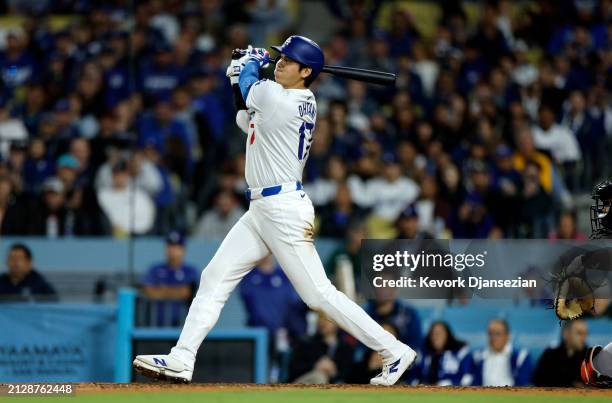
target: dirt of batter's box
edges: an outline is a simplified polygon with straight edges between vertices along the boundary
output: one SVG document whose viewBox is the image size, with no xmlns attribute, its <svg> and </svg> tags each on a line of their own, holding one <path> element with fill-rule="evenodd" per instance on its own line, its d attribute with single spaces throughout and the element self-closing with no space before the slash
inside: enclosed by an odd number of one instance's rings
<svg viewBox="0 0 612 403">
<path fill-rule="evenodd" d="M 440 392 L 463 393 L 481 393 L 529 395 L 538 394 L 546 395 L 601 396 L 612 396 L 612 389 L 578 388 L 552 388 L 530 387 L 457 387 L 449 386 L 445 387 L 433 386 L 402 386 L 384 387 L 368 385 L 305 385 L 283 384 L 194 384 L 184 385 L 165 383 L 152 384 L 148 383 L 133 383 L 129 384 L 111 383 L 76 383 L 76 393 L 94 394 L 113 393 L 132 393 L 153 392 L 157 393 L 174 392 L 225 392 L 248 391 L 270 391 L 281 390 L 286 391 L 303 389 L 316 390 L 335 390 L 365 392 L 378 392 L 427 393 Z"/>
</svg>

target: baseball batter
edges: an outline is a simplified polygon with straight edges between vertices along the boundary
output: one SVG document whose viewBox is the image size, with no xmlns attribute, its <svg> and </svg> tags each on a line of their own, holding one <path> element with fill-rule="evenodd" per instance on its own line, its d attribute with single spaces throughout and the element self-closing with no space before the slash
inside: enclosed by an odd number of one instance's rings
<svg viewBox="0 0 612 403">
<path fill-rule="evenodd" d="M 200 287 L 192 303 L 178 342 L 168 355 L 153 355 L 137 356 L 134 361 L 134 368 L 145 375 L 160 379 L 187 382 L 191 381 L 196 354 L 201 343 L 217 321 L 221 310 L 233 289 L 258 261 L 270 254 L 274 255 L 301 297 L 310 308 L 322 312 L 368 347 L 380 353 L 384 363 L 382 373 L 371 380 L 372 385 L 393 385 L 416 359 L 415 351 L 398 340 L 374 321 L 355 303 L 335 288 L 327 277 L 313 242 L 314 208 L 308 196 L 302 189 L 302 172 L 308 157 L 316 120 L 317 107 L 315 97 L 308 87 L 321 71 L 324 64 L 323 52 L 316 43 L 306 37 L 290 36 L 281 47 L 272 47 L 282 54 L 274 70 L 275 81 L 259 79 L 259 69 L 270 62 L 267 50 L 249 48 L 241 61 L 233 61 L 228 71 L 230 78 L 237 81 L 248 112 L 240 111 L 236 121 L 246 132 L 246 180 L 249 186 L 246 196 L 250 201 L 249 209 L 229 232 L 216 253 L 201 275 Z"/>
</svg>

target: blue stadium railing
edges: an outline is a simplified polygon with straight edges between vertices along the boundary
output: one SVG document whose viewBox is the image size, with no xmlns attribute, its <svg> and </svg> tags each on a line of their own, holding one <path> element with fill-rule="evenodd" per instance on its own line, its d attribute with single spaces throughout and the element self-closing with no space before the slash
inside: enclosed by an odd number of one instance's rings
<svg viewBox="0 0 612 403">
<path fill-rule="evenodd" d="M 123 383 L 132 381 L 132 362 L 133 358 L 132 345 L 135 340 L 177 340 L 180 335 L 181 328 L 135 327 L 135 311 L 137 292 L 133 289 L 126 288 L 120 290 L 118 299 L 115 374 L 114 381 Z M 267 330 L 260 328 L 242 328 L 238 329 L 217 329 L 210 332 L 207 336 L 207 340 L 251 340 L 254 344 L 253 381 L 259 384 L 267 383 L 268 377 L 268 339 Z"/>
</svg>

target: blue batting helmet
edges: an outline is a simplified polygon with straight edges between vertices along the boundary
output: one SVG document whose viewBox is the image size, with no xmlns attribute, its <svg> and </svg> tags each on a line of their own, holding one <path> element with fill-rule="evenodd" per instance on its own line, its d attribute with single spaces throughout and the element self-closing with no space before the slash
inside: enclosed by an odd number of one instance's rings
<svg viewBox="0 0 612 403">
<path fill-rule="evenodd" d="M 306 37 L 294 35 L 289 37 L 281 46 L 272 46 L 273 49 L 281 53 L 298 62 L 311 68 L 313 79 L 316 78 L 323 68 L 324 62 L 324 55 L 319 45 Z"/>
</svg>

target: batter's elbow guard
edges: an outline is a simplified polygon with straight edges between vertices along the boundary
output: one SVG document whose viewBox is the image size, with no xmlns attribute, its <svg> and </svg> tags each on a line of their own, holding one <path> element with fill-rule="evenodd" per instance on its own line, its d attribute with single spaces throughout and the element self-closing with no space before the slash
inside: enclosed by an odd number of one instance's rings
<svg viewBox="0 0 612 403">
<path fill-rule="evenodd" d="M 602 374 L 596 369 L 593 362 L 593 358 L 602 350 L 602 346 L 596 346 L 588 349 L 585 358 L 582 363 L 580 372 L 582 380 L 586 385 L 598 387 L 603 388 L 612 388 L 612 377 Z"/>
<path fill-rule="evenodd" d="M 233 84 L 232 87 L 233 96 L 234 100 L 234 105 L 236 109 L 236 111 L 245 110 L 247 109 L 246 103 L 243 97 L 239 84 Z"/>
</svg>

